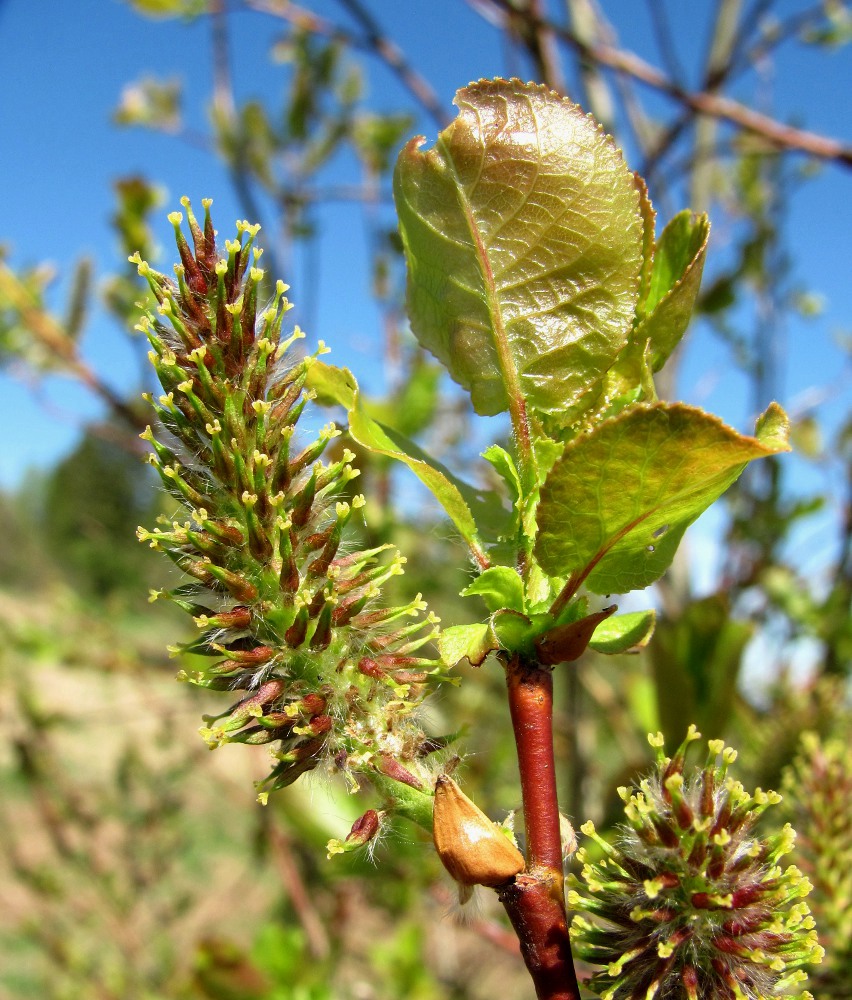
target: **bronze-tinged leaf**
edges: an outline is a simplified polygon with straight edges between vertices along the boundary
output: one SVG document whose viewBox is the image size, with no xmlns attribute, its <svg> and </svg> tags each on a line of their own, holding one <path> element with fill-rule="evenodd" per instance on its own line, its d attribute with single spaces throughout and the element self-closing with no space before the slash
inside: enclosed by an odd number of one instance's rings
<svg viewBox="0 0 852 1000">
<path fill-rule="evenodd" d="M 409 272 L 408 301 L 412 328 L 419 341 L 446 365 L 454 379 L 470 391 L 475 411 L 488 416 L 524 403 L 563 426 L 594 399 L 604 375 L 627 340 L 634 318 L 643 261 L 643 227 L 637 186 L 612 138 L 577 106 L 542 86 L 498 79 L 481 81 L 457 92 L 458 115 L 427 152 L 420 149 L 424 139 L 414 138 L 401 152 L 395 173 L 394 191 Z"/>
</svg>

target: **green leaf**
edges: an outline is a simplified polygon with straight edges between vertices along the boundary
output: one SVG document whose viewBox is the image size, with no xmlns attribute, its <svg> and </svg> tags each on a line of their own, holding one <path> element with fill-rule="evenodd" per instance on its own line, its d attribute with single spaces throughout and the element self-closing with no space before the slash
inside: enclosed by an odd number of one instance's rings
<svg viewBox="0 0 852 1000">
<path fill-rule="evenodd" d="M 509 516 L 494 494 L 478 490 L 454 476 L 448 469 L 427 455 L 413 442 L 389 428 L 384 427 L 368 415 L 359 399 L 350 415 L 350 433 L 357 442 L 374 453 L 387 456 L 403 463 L 412 471 L 437 499 L 471 549 L 482 555 L 481 534 L 494 541 L 502 533 Z"/>
<path fill-rule="evenodd" d="M 130 0 L 132 6 L 141 14 L 152 17 L 160 17 L 164 18 L 181 16 L 189 19 L 200 15 L 205 10 L 206 0 Z"/>
<path fill-rule="evenodd" d="M 685 529 L 736 480 L 749 461 L 789 449 L 784 433 L 788 419 L 775 403 L 758 422 L 757 437 L 743 436 L 704 411 L 681 404 L 658 404 L 634 406 L 570 442 L 543 485 L 538 510 L 539 532 L 534 553 L 547 573 L 571 576 L 577 588 L 584 582 L 595 594 L 621 593 L 650 585 L 669 566 Z"/>
<path fill-rule="evenodd" d="M 618 654 L 639 649 L 647 645 L 655 629 L 656 617 L 654 610 L 640 611 L 607 618 L 597 627 L 589 643 L 589 648 L 605 654 Z"/>
<path fill-rule="evenodd" d="M 594 396 L 602 378 L 627 339 L 634 318 L 642 259 L 643 228 L 636 185 L 612 139 L 581 109 L 543 87 L 499 80 L 476 82 L 455 95 L 460 114 L 439 136 L 435 148 L 421 152 L 422 138 L 411 140 L 399 156 L 394 181 L 394 192 L 408 264 L 408 306 L 413 330 L 419 341 L 446 365 L 454 379 L 470 391 L 476 412 L 489 416 L 525 403 L 565 425 Z"/>
<path fill-rule="evenodd" d="M 313 359 L 309 367 L 307 375 L 307 386 L 316 394 L 315 398 L 319 404 L 329 406 L 339 405 L 350 411 L 355 405 L 359 390 L 357 382 L 354 376 L 348 369 L 335 366 Z"/>
<path fill-rule="evenodd" d="M 327 365 L 317 360 L 309 367 L 307 385 L 316 392 L 319 403 L 343 405 L 349 411 L 350 433 L 354 440 L 372 452 L 397 460 L 408 466 L 437 499 L 477 559 L 483 564 L 487 564 L 479 534 L 478 524 L 470 507 L 475 507 L 480 523 L 496 536 L 508 517 L 496 497 L 478 491 L 457 479 L 447 470 L 426 456 L 417 446 L 371 418 L 365 410 L 356 381 L 348 370 Z"/>
<path fill-rule="evenodd" d="M 634 173 L 634 181 L 639 197 L 640 213 L 643 225 L 642 256 L 643 260 L 640 275 L 640 282 L 636 314 L 638 319 L 644 318 L 651 284 L 651 277 L 654 259 L 656 213 L 652 205 L 644 179 L 638 173 Z"/>
<path fill-rule="evenodd" d="M 452 626 L 442 630 L 438 642 L 439 652 L 444 663 L 452 667 L 466 657 L 473 666 L 480 666 L 490 651 L 498 648 L 490 623 L 486 622 L 459 626 Z"/>
<path fill-rule="evenodd" d="M 505 566 L 494 566 L 485 570 L 468 586 L 460 593 L 463 597 L 478 595 L 482 597 L 489 611 L 493 612 L 504 609 L 509 609 L 521 612 L 525 611 L 523 582 L 515 570 Z"/>
<path fill-rule="evenodd" d="M 501 445 L 493 444 L 482 453 L 482 457 L 492 465 L 505 483 L 509 492 L 509 497 L 513 507 L 517 506 L 522 490 L 519 474 L 514 459 Z"/>
<path fill-rule="evenodd" d="M 653 371 L 659 371 L 680 341 L 688 326 L 699 290 L 707 248 L 710 227 L 707 215 L 694 215 L 687 209 L 674 217 L 665 228 L 656 244 L 647 300 L 644 305 L 645 318 L 636 329 L 633 339 L 640 343 L 650 342 Z"/>
<path fill-rule="evenodd" d="M 595 413 L 585 415 L 588 427 L 594 419 L 614 416 L 633 403 L 656 401 L 653 373 L 661 369 L 684 335 L 690 321 L 699 289 L 707 247 L 709 224 L 706 215 L 694 216 L 688 211 L 681 212 L 666 226 L 657 244 L 653 245 L 653 211 L 640 186 L 640 203 L 645 224 L 645 264 L 635 326 L 626 345 L 605 377 L 604 405 Z"/>
</svg>

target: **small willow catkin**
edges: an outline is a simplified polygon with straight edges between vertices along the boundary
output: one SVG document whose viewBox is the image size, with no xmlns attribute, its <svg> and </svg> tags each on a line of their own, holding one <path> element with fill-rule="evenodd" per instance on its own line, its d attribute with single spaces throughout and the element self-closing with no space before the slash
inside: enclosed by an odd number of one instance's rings
<svg viewBox="0 0 852 1000">
<path fill-rule="evenodd" d="M 149 356 L 164 391 L 151 401 L 161 429 L 141 435 L 152 445 L 151 462 L 184 515 L 150 530 L 139 528 L 139 538 L 170 557 L 189 582 L 153 595 L 174 602 L 192 616 L 200 634 L 196 640 L 173 648 L 175 654 L 195 654 L 180 677 L 200 687 L 223 691 L 238 700 L 219 715 L 205 718 L 202 734 L 212 748 L 231 742 L 267 746 L 273 759 L 269 775 L 257 784 L 262 798 L 322 764 L 346 775 L 355 789 L 359 772 L 373 778 L 393 807 L 396 799 L 428 824 L 434 769 L 425 758 L 438 743 L 426 739 L 417 716 L 425 696 L 444 676 L 444 667 L 423 651 L 437 636 L 437 621 L 419 597 L 395 607 L 384 600 L 383 586 L 402 571 L 404 560 L 392 546 L 360 547 L 355 521 L 366 500 L 349 488 L 358 473 L 352 452 L 338 444 L 341 431 L 332 423 L 300 441 L 297 429 L 315 394 L 308 384 L 316 356 L 298 355 L 292 350 L 302 331 L 282 338 L 282 323 L 291 306 L 279 281 L 269 306 L 260 308 L 260 251 L 252 246 L 259 227 L 241 222 L 219 256 L 207 200 L 201 226 L 184 198 L 193 247 L 182 234 L 182 213 L 171 214 L 180 260 L 173 281 L 134 257 L 158 304 L 139 325 L 153 348 Z"/>
<path fill-rule="evenodd" d="M 582 866 L 581 877 L 569 876 L 568 908 L 579 913 L 570 927 L 575 955 L 600 968 L 587 985 L 607 1000 L 651 1000 L 655 997 L 682 997 L 686 1000 L 755 1000 L 807 996 L 798 989 L 806 978 L 805 967 L 821 960 L 822 951 L 805 897 L 812 887 L 794 865 L 782 870 L 777 861 L 792 850 L 795 835 L 789 824 L 777 833 L 761 838 L 753 828 L 764 810 L 780 801 L 778 793 L 757 790 L 752 796 L 726 773 L 737 754 L 718 740 L 711 740 L 704 766 L 685 776 L 684 767 L 689 745 L 701 736 L 692 726 L 673 759 L 664 756 L 662 734 L 648 738 L 657 753 L 656 769 L 635 791 L 621 789 L 627 822 L 614 846 L 604 841 L 589 822 L 580 829 L 596 843 L 597 849 L 582 848 L 576 855 Z"/>
</svg>

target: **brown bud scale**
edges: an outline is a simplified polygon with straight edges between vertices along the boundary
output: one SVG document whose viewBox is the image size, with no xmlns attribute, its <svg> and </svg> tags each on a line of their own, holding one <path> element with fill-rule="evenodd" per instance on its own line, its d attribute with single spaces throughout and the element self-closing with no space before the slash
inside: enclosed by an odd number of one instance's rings
<svg viewBox="0 0 852 1000">
<path fill-rule="evenodd" d="M 456 881 L 465 886 L 480 885 L 495 887 L 509 881 L 525 869 L 524 857 L 496 825 L 467 797 L 450 777 L 441 774 L 436 783 L 433 823 L 433 838 L 437 852 L 445 868 Z"/>
</svg>

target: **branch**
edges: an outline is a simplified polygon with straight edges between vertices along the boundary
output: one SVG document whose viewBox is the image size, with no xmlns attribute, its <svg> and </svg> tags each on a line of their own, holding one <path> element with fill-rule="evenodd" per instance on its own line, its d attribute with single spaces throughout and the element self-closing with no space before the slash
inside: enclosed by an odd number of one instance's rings
<svg viewBox="0 0 852 1000">
<path fill-rule="evenodd" d="M 600 66 L 590 60 L 580 59 L 578 63 L 579 78 L 583 96 L 582 102 L 608 131 L 614 131 L 614 104 L 609 85 L 602 72 Z M 610 33 L 610 27 L 599 8 L 595 0 L 566 0 L 566 8 L 570 25 L 576 35 L 590 42 L 596 42 Z M 618 76 L 619 83 L 624 78 Z"/>
<path fill-rule="evenodd" d="M 794 14 L 787 20 L 774 23 L 770 32 L 763 33 L 758 42 L 749 49 L 748 43 L 753 34 L 760 26 L 761 19 L 768 13 L 772 5 L 772 0 L 757 0 L 754 6 L 743 18 L 732 55 L 733 67 L 738 73 L 755 64 L 785 41 L 804 30 L 813 22 L 825 20 L 825 4 L 821 2 L 814 7 Z"/>
<path fill-rule="evenodd" d="M 705 92 L 691 92 L 633 53 L 601 44 L 589 44 L 582 41 L 567 28 L 545 21 L 545 25 L 581 56 L 629 76 L 677 101 L 697 113 L 728 121 L 744 130 L 758 135 L 779 148 L 808 154 L 821 159 L 834 161 L 847 168 L 852 168 L 852 147 L 836 139 L 790 126 L 726 97 Z M 488 0 L 501 11 L 513 11 L 508 0 Z"/>
<path fill-rule="evenodd" d="M 539 1000 L 579 1000 L 580 996 L 571 952 L 563 890 L 562 846 L 556 784 L 552 723 L 553 684 L 551 671 L 535 663 L 524 663 L 515 655 L 506 665 L 508 698 L 519 763 L 527 846 L 527 870 L 498 893 L 518 936 L 523 957 L 534 983 Z"/>
<path fill-rule="evenodd" d="M 529 867 L 562 877 L 562 854 L 555 774 L 555 763 L 552 738 L 552 670 L 536 666 L 528 666 L 515 659 L 507 665 L 507 680 L 510 711 L 517 747 L 524 811 Z M 533 809 L 527 809 L 527 804 L 534 805 Z"/>
<path fill-rule="evenodd" d="M 516 12 L 526 28 L 522 33 L 523 39 L 542 81 L 556 91 L 565 92 L 565 82 L 559 62 L 559 55 L 554 36 L 549 27 L 544 27 L 545 21 L 542 15 L 542 0 L 526 0 L 526 10 Z"/>
<path fill-rule="evenodd" d="M 757 26 L 760 18 L 770 4 L 760 0 L 744 18 L 738 29 L 738 38 L 727 64 L 718 68 L 705 84 L 703 90 L 719 89 L 722 83 L 730 83 L 745 71 L 767 56 L 784 42 L 825 17 L 821 4 L 800 13 L 777 25 L 770 36 L 764 37 L 750 47 L 748 42 Z M 649 181 L 659 162 L 693 120 L 696 113 L 695 109 L 687 107 L 675 121 L 661 134 L 648 154 L 644 166 L 640 166 L 639 172 Z"/>
<path fill-rule="evenodd" d="M 8 266 L 0 262 L 0 295 L 18 315 L 22 324 L 30 331 L 48 355 L 56 359 L 60 371 L 78 380 L 105 404 L 113 414 L 134 431 L 143 430 L 146 423 L 134 409 L 100 378 L 80 356 L 77 343 L 54 317 L 44 309 Z"/>
<path fill-rule="evenodd" d="M 331 948 L 327 933 L 303 880 L 292 851 L 290 840 L 280 828 L 270 825 L 268 831 L 272 857 L 297 917 L 305 933 L 307 948 L 312 958 L 323 960 L 329 957 Z"/>
<path fill-rule="evenodd" d="M 742 0 L 718 0 L 705 66 L 702 92 L 716 96 L 721 92 L 725 80 L 730 72 L 732 56 L 738 37 L 740 7 Z M 719 123 L 712 117 L 698 116 L 695 124 L 694 137 L 695 165 L 689 176 L 690 200 L 699 210 L 709 204 L 714 164 L 713 155 Z"/>
<path fill-rule="evenodd" d="M 440 128 L 445 127 L 449 121 L 437 94 L 427 80 L 412 67 L 399 47 L 383 33 L 375 20 L 356 0 L 340 0 L 365 30 L 366 37 L 361 37 L 350 32 L 331 21 L 286 0 L 244 0 L 249 9 L 283 19 L 301 30 L 326 37 L 375 54 L 391 71 Z"/>
</svg>

